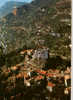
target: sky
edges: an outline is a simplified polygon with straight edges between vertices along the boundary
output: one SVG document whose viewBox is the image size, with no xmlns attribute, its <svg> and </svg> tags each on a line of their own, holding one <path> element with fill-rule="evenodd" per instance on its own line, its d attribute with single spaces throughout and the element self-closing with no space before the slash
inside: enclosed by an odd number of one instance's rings
<svg viewBox="0 0 73 100">
<path fill-rule="evenodd" d="M 27 2 L 28 3 L 32 1 L 33 0 L 0 0 L 0 7 L 4 5 L 7 1 L 16 1 L 23 2 Z"/>
</svg>

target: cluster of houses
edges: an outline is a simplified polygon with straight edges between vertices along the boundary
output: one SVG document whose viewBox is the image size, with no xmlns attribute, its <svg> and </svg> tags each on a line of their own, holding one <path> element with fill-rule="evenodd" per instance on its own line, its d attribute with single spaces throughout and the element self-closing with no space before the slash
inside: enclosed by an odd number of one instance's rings
<svg viewBox="0 0 73 100">
<path fill-rule="evenodd" d="M 45 71 L 45 70 L 38 68 L 39 69 L 35 68 L 31 68 L 31 65 L 30 68 L 27 68 L 24 64 L 23 69 L 24 70 L 15 76 L 17 80 L 18 79 L 22 79 L 20 78 L 24 79 L 24 84 L 25 86 L 30 88 L 36 86 L 34 87 L 38 87 L 41 88 L 39 87 L 46 88 L 49 92 L 53 92 L 55 87 L 57 87 L 58 84 L 63 85 L 64 85 L 64 89 L 65 88 L 63 92 L 66 94 L 70 94 L 69 93 L 71 89 L 71 83 L 70 85 L 71 79 L 71 75 L 70 74 L 71 70 L 68 66 L 67 69 L 64 71 L 63 71 L 56 69 L 55 70 L 49 69 Z M 11 68 L 13 69 L 10 69 L 15 71 L 19 69 L 19 66 L 21 71 L 22 67 L 21 65 L 17 65 L 17 66 Z"/>
</svg>

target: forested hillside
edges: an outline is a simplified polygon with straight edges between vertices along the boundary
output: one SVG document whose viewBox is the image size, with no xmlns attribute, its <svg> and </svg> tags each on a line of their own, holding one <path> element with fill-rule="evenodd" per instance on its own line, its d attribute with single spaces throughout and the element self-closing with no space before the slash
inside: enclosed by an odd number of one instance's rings
<svg viewBox="0 0 73 100">
<path fill-rule="evenodd" d="M 6 6 L 7 9 L 4 9 L 4 11 L 7 10 L 6 17 L 4 12 L 3 14 L 4 15 L 0 17 L 0 86 L 1 84 L 0 91 L 0 100 L 70 100 L 71 92 L 71 50 L 72 46 L 71 41 L 71 0 L 34 0 L 30 3 L 19 4 L 19 2 L 16 2 L 13 7 L 13 3 L 10 9 Z M 23 6 L 18 6 L 18 5 L 22 5 Z"/>
</svg>

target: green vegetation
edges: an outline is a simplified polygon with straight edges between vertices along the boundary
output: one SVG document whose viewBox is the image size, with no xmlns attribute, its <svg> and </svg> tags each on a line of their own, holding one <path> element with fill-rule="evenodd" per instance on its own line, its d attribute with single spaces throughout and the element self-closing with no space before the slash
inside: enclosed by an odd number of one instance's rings
<svg viewBox="0 0 73 100">
<path fill-rule="evenodd" d="M 6 16 L 1 18 L 0 21 L 0 100 L 24 100 L 25 97 L 25 100 L 52 100 L 70 100 L 70 93 L 71 85 L 70 83 L 71 79 L 70 75 L 71 67 L 71 1 L 69 0 L 35 0 L 30 4 L 26 4 L 21 7 L 17 8 L 17 10 L 16 15 L 11 12 L 11 13 Z M 40 52 L 40 50 L 43 54 L 47 55 L 46 54 L 42 52 L 45 50 L 49 51 L 47 53 L 48 57 L 45 61 L 44 56 L 41 60 L 42 56 Z M 47 91 L 46 85 L 47 87 L 47 81 L 51 82 L 55 84 L 55 86 L 53 89 L 49 86 Z M 33 73 L 33 77 L 25 75 L 29 72 Z M 32 83 L 30 87 L 27 86 L 23 83 L 30 83 L 28 82 Z M 35 52 L 38 52 L 38 57 L 34 57 Z M 44 73 L 46 70 L 46 74 L 40 74 L 41 71 L 41 69 Z M 38 77 L 39 75 L 40 80 L 38 81 L 34 80 Z M 65 75 L 69 75 L 66 77 L 69 79 L 65 80 Z M 68 87 L 66 81 L 68 80 L 69 82 Z M 40 72 L 36 72 L 39 68 Z M 45 77 L 42 80 L 41 77 Z M 41 55 L 40 59 L 39 55 Z"/>
</svg>

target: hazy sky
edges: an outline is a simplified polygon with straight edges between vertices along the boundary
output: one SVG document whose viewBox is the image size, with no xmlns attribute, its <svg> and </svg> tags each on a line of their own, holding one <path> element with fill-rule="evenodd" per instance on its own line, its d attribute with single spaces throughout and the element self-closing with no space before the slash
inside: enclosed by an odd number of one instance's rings
<svg viewBox="0 0 73 100">
<path fill-rule="evenodd" d="M 28 2 L 28 3 L 32 1 L 33 0 L 0 0 L 0 8 L 5 2 L 10 1 L 15 1 L 24 2 Z"/>
</svg>

